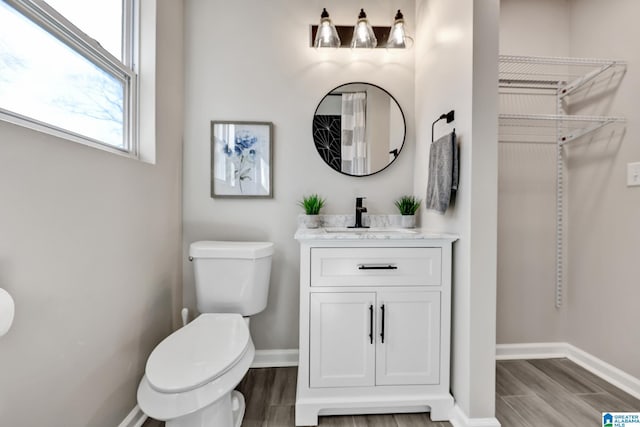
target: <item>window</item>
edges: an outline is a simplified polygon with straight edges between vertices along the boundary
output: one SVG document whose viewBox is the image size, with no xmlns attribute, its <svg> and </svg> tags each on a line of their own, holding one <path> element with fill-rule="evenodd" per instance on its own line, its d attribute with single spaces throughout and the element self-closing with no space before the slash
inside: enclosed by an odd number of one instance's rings
<svg viewBox="0 0 640 427">
<path fill-rule="evenodd" d="M 66 0 L 0 0 L 0 118 L 18 124 L 112 151 L 137 156 L 137 78 L 134 61 L 134 0 L 96 0 L 88 1 Z"/>
</svg>

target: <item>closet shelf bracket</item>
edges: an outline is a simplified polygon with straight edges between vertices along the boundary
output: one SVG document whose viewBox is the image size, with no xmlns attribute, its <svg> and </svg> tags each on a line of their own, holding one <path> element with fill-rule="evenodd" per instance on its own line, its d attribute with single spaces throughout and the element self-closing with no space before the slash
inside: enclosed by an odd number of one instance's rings
<svg viewBox="0 0 640 427">
<path fill-rule="evenodd" d="M 584 85 L 591 81 L 595 79 L 600 75 L 609 69 L 617 65 L 626 65 L 618 61 L 612 61 L 594 70 L 581 77 L 578 78 L 567 84 L 561 89 L 559 94 L 559 98 L 562 99 L 569 95 Z"/>
<path fill-rule="evenodd" d="M 562 146 L 563 145 L 576 139 L 588 134 L 596 131 L 610 124 L 617 123 L 624 123 L 626 119 L 615 117 L 602 117 L 599 121 L 594 121 L 591 125 L 578 129 L 576 129 L 568 134 L 560 136 L 558 143 Z"/>
</svg>

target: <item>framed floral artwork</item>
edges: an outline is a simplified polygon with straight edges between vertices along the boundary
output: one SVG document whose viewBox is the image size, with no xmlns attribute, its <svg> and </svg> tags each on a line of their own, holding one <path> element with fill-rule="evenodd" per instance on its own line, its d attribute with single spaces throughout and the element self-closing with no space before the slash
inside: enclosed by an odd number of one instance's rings
<svg viewBox="0 0 640 427">
<path fill-rule="evenodd" d="M 269 122 L 223 121 L 211 121 L 211 198 L 239 198 L 248 197 L 273 198 L 272 173 L 272 146 L 273 124 Z"/>
</svg>

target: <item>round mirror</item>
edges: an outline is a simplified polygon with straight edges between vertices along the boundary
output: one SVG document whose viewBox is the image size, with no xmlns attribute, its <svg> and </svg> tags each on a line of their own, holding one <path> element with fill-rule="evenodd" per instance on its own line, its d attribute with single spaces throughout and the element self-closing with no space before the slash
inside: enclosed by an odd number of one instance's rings
<svg viewBox="0 0 640 427">
<path fill-rule="evenodd" d="M 389 166 L 398 156 L 404 143 L 406 131 L 404 115 L 397 101 L 385 90 L 375 85 L 367 83 L 349 83 L 337 87 L 324 96 L 315 111 L 313 122 L 313 138 L 320 157 L 333 169 L 341 173 L 352 176 L 365 176 L 377 173 Z"/>
</svg>

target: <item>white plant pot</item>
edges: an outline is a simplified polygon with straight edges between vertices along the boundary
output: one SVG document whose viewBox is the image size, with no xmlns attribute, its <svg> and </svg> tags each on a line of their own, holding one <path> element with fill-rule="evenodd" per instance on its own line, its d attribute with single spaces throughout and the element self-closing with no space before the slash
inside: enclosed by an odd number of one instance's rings
<svg viewBox="0 0 640 427">
<path fill-rule="evenodd" d="M 305 227 L 310 229 L 319 228 L 321 223 L 319 215 L 304 215 L 303 218 L 303 223 Z"/>
<path fill-rule="evenodd" d="M 416 219 L 415 215 L 401 215 L 400 224 L 401 228 L 415 228 L 416 226 Z"/>
</svg>

